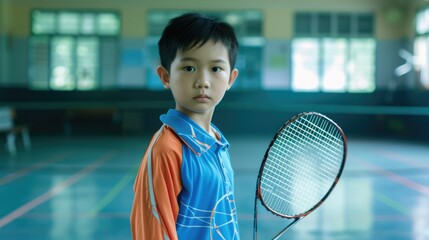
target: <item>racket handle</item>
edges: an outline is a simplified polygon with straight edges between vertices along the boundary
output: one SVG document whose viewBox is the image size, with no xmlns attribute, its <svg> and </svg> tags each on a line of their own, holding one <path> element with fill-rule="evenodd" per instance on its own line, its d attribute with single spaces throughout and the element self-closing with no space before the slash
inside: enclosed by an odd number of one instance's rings
<svg viewBox="0 0 429 240">
<path fill-rule="evenodd" d="M 257 240 L 258 238 L 257 234 L 258 214 L 258 210 L 259 188 L 258 188 L 260 180 L 260 175 L 259 173 L 256 183 L 255 197 L 254 204 L 254 215 L 253 232 L 253 240 Z"/>
<path fill-rule="evenodd" d="M 284 228 L 280 233 L 275 236 L 272 240 L 276 240 L 284 234 L 284 232 L 285 232 L 291 227 L 296 224 L 296 223 L 302 219 L 302 217 L 298 218 L 295 218 L 294 221 Z"/>
<path fill-rule="evenodd" d="M 257 222 L 258 212 L 257 197 L 255 199 L 254 211 L 254 215 L 253 232 L 253 240 L 257 240 L 258 239 L 257 234 Z"/>
</svg>

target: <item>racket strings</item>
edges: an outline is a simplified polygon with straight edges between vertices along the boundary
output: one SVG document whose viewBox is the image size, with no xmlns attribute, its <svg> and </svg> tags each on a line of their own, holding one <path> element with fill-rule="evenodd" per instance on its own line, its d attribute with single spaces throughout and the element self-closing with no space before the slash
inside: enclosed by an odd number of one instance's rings
<svg viewBox="0 0 429 240">
<path fill-rule="evenodd" d="M 271 185 L 269 184 L 271 184 L 278 188 L 274 190 L 272 186 L 267 187 L 261 186 L 262 189 L 271 192 L 271 194 L 266 197 L 266 202 L 269 202 L 269 205 L 274 207 L 272 208 L 276 209 L 280 209 L 280 212 L 291 212 L 286 210 L 287 206 L 292 206 L 296 204 L 296 201 L 305 201 L 308 199 L 306 198 L 291 198 L 290 196 L 297 193 L 291 190 L 293 190 L 294 189 L 284 187 L 281 185 L 279 185 L 277 181 L 273 181 L 272 179 L 267 179 L 265 180 L 269 182 L 265 184 Z M 293 185 L 293 181 L 284 178 L 280 175 L 278 176 L 286 181 L 283 182 L 286 182 Z M 291 204 L 289 205 L 285 205 L 285 203 Z"/>
<path fill-rule="evenodd" d="M 308 167 L 306 168 L 299 164 L 295 162 L 291 162 L 291 164 L 295 168 L 290 168 L 284 165 L 285 164 L 280 164 L 276 162 L 272 162 L 272 165 L 265 166 L 267 167 L 267 171 L 269 171 L 274 175 L 276 176 L 277 181 L 272 183 L 278 187 L 285 189 L 285 187 L 283 187 L 284 183 L 284 182 L 293 183 L 293 177 L 297 174 L 295 173 L 300 173 L 304 175 L 309 172 L 308 171 Z M 284 155 L 277 154 L 275 153 L 272 157 L 285 159 Z M 275 169 L 274 170 L 270 169 L 270 167 Z M 293 170 L 295 171 L 291 171 L 291 169 Z M 325 179 L 321 179 L 319 180 L 323 180 Z M 314 182 L 310 182 L 308 183 L 312 183 Z M 313 184 L 316 186 L 318 185 Z"/>
<path fill-rule="evenodd" d="M 331 156 L 331 154 L 337 155 L 338 154 L 342 155 L 342 150 L 343 146 L 339 140 L 341 136 L 338 134 L 333 136 L 333 132 L 338 132 L 332 124 L 327 125 L 328 128 L 326 129 L 318 126 L 312 122 L 307 120 L 303 118 L 302 120 L 307 122 L 295 121 L 290 130 L 295 132 L 296 134 L 290 133 L 295 137 L 301 138 L 303 143 L 311 143 L 311 146 L 316 148 L 321 151 L 325 154 L 333 159 L 337 159 L 337 156 Z M 329 122 L 325 120 L 322 126 L 325 127 Z M 319 119 L 320 121 L 325 119 Z"/>
<path fill-rule="evenodd" d="M 341 135 L 336 127 L 328 121 L 318 116 L 311 116 L 308 118 L 302 117 L 293 122 L 281 132 L 278 135 L 268 154 L 261 179 L 261 193 L 267 205 L 276 211 L 282 214 L 291 216 L 300 214 L 309 209 L 319 202 L 329 190 L 335 180 L 340 167 L 343 155 L 343 140 Z"/>
<path fill-rule="evenodd" d="M 330 144 L 326 144 L 326 140 L 330 140 L 332 143 L 332 138 L 327 139 L 320 138 L 316 136 L 312 139 L 302 131 L 306 131 L 305 127 L 296 126 L 295 128 L 291 126 L 290 130 L 295 132 L 297 134 L 291 133 L 293 138 L 286 136 L 286 133 L 282 133 L 277 142 L 278 144 L 273 145 L 273 150 L 278 150 L 273 152 L 278 158 L 285 151 L 293 155 L 303 155 L 301 156 L 310 155 L 306 158 L 309 159 L 320 160 L 316 158 L 325 158 L 320 161 L 312 161 L 314 165 L 322 163 L 321 167 L 325 167 L 324 164 L 329 165 L 324 169 L 328 175 L 329 173 L 329 168 L 331 173 L 335 174 L 338 168 L 338 164 L 335 160 L 341 159 L 343 153 L 341 144 L 341 149 L 337 148 L 329 148 Z M 304 165 L 301 164 L 294 166 L 298 168 L 300 167 L 304 168 Z M 311 148 L 315 148 L 319 152 L 311 151 Z M 301 142 L 294 142 L 294 139 L 299 139 L 297 140 Z M 341 137 L 340 136 L 336 136 L 337 140 Z M 332 131 L 334 129 L 328 129 L 328 131 Z M 296 151 L 291 152 L 290 148 L 291 149 Z M 298 127 L 301 131 L 296 130 Z M 322 128 L 318 128 L 319 130 L 323 130 Z M 334 136 L 331 133 L 330 136 Z M 321 151 L 324 154 L 320 154 Z M 319 134 L 321 136 L 325 136 Z M 338 141 L 334 142 L 338 143 Z"/>
<path fill-rule="evenodd" d="M 304 145 L 302 144 L 304 143 L 296 143 L 289 139 L 279 139 L 279 144 L 273 145 L 273 154 L 275 154 L 277 158 L 278 157 L 282 157 L 283 152 L 287 152 L 287 153 L 296 155 L 300 155 L 304 156 L 305 154 L 304 153 L 308 154 L 310 158 L 311 157 L 321 157 L 314 152 L 316 151 L 309 151 L 309 147 Z M 332 160 L 333 158 L 338 157 L 334 155 L 341 154 L 340 152 L 336 153 L 329 153 L 325 151 L 325 156 L 322 156 L 328 161 L 321 161 L 333 167 L 337 166 L 336 165 Z M 322 151 L 324 150 L 317 146 L 311 146 L 316 148 L 316 150 Z M 296 148 L 286 147 L 290 145 L 296 146 Z M 304 166 L 300 165 L 295 167 L 299 168 Z M 292 150 L 294 152 L 291 152 L 291 148 Z"/>
<path fill-rule="evenodd" d="M 311 121 L 306 120 L 305 118 L 300 118 L 304 121 L 296 121 L 294 126 L 290 127 L 292 137 L 301 141 L 295 144 L 294 144 L 289 141 L 290 137 L 286 139 L 286 144 L 282 138 L 283 145 L 288 144 L 295 148 L 299 147 L 298 155 L 301 151 L 302 156 L 313 161 L 308 161 L 307 164 L 298 164 L 303 168 L 310 169 L 314 169 L 314 167 L 324 167 L 324 164 L 328 164 L 335 168 L 325 174 L 318 174 L 322 177 L 329 177 L 329 172 L 336 174 L 338 164 L 333 163 L 332 166 L 330 163 L 332 159 L 341 159 L 341 155 L 342 151 L 334 151 L 338 148 L 328 148 L 327 147 L 332 145 L 332 139 L 333 135 L 331 133 L 332 129 L 332 125 L 326 125 L 330 122 L 325 121 L 321 123 L 322 118 L 315 118 L 313 115 Z M 319 128 L 317 124 L 322 125 Z M 297 169 L 302 171 L 304 169 Z M 331 176 L 335 178 L 335 175 Z M 316 123 L 315 125 L 312 121 Z M 326 127 L 331 127 L 331 129 Z"/>
<path fill-rule="evenodd" d="M 319 135 L 326 138 L 326 141 L 330 142 L 330 143 L 335 145 L 340 148 L 344 147 L 343 146 L 340 141 L 335 141 L 333 140 L 338 140 L 340 138 L 340 134 L 335 126 L 326 120 L 321 118 L 317 116 L 310 116 L 310 120 L 309 120 L 305 118 L 300 119 L 308 124 L 303 124 L 301 122 L 297 121 L 297 123 L 300 123 L 304 126 L 313 126 L 309 128 L 309 129 L 317 133 L 317 132 L 321 133 L 323 133 Z M 322 126 L 317 125 L 321 122 L 323 122 L 324 123 L 320 125 Z M 318 119 L 315 122 L 314 119 Z"/>
<path fill-rule="evenodd" d="M 336 145 L 341 147 L 336 147 L 329 144 L 334 142 L 332 138 L 327 138 L 323 134 L 326 132 L 315 132 L 314 134 L 320 134 L 316 136 L 314 135 L 313 138 L 304 132 L 306 129 L 300 126 L 296 126 L 296 128 L 292 127 L 290 130 L 295 132 L 298 136 L 292 133 L 293 137 L 298 137 L 301 139 L 301 143 L 293 145 L 298 148 L 310 156 L 306 158 L 316 160 L 322 160 L 317 162 L 313 161 L 315 164 L 320 163 L 320 167 L 327 172 L 325 173 L 329 175 L 329 172 L 336 173 L 338 168 L 338 160 L 342 160 L 343 150 L 343 145 Z M 282 146 L 289 144 L 295 144 L 290 141 L 290 137 L 285 139 L 281 139 Z M 327 134 L 328 132 L 336 129 L 327 129 Z M 335 138 L 338 140 L 341 136 L 339 135 Z M 296 130 L 297 127 L 301 131 Z M 319 128 L 320 131 L 324 129 Z M 318 136 L 322 136 L 326 138 L 324 138 Z M 327 140 L 331 140 L 328 143 Z M 336 140 L 335 143 L 339 143 Z M 332 171 L 326 171 L 330 169 Z M 317 159 L 322 158 L 324 159 Z"/>
<path fill-rule="evenodd" d="M 305 143 L 306 145 L 316 149 L 316 150 L 320 151 L 316 155 L 314 151 L 310 153 L 323 158 L 328 161 L 322 161 L 322 163 L 332 163 L 332 166 L 338 167 L 338 161 L 336 162 L 335 160 L 342 160 L 343 151 L 342 138 L 335 126 L 334 126 L 324 119 L 318 117 L 316 124 L 311 121 L 309 121 L 304 118 L 301 119 L 306 122 L 305 123 L 297 121 L 295 128 L 291 126 L 291 130 L 296 132 L 299 136 L 293 135 L 293 137 L 299 137 L 303 140 L 301 144 Z M 317 124 L 323 120 L 323 125 L 322 123 L 320 128 Z M 296 130 L 297 127 L 301 131 Z M 336 132 L 338 134 L 332 134 Z M 316 116 L 311 116 L 314 118 Z"/>
<path fill-rule="evenodd" d="M 268 200 L 272 202 L 271 204 L 276 206 L 277 209 L 283 206 L 289 206 L 296 207 L 297 203 L 304 205 L 309 205 L 314 204 L 314 202 L 320 194 L 319 191 L 321 191 L 320 187 L 313 181 L 306 181 L 301 188 L 308 191 L 298 193 L 292 190 L 297 189 L 292 187 L 295 183 L 297 179 L 313 174 L 308 172 L 306 168 L 302 169 L 302 167 L 298 166 L 294 169 L 290 170 L 283 165 L 277 164 L 272 164 L 274 165 L 266 166 L 268 173 L 266 174 L 270 174 L 274 177 L 270 179 L 265 179 L 266 183 L 268 183 L 261 187 L 271 192 L 273 195 L 268 196 Z M 291 204 L 292 205 L 284 205 L 284 202 Z M 282 212 L 287 211 L 285 210 L 281 210 Z M 322 181 L 320 178 L 318 181 Z M 290 196 L 296 196 L 293 198 Z M 281 201 L 277 201 L 280 199 Z"/>
</svg>

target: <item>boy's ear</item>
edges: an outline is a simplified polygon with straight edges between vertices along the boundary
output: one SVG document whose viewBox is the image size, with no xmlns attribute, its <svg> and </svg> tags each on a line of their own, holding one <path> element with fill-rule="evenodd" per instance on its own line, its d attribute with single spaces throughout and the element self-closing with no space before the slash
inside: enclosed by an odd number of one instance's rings
<svg viewBox="0 0 429 240">
<path fill-rule="evenodd" d="M 168 89 L 169 87 L 169 83 L 170 79 L 168 70 L 164 67 L 162 66 L 158 66 L 157 69 L 157 73 L 165 89 Z"/>
<path fill-rule="evenodd" d="M 237 77 L 239 72 L 238 73 L 238 69 L 234 68 L 236 69 L 233 69 L 230 75 L 230 80 L 229 78 L 228 86 L 227 90 L 229 90 L 235 81 Z"/>
</svg>

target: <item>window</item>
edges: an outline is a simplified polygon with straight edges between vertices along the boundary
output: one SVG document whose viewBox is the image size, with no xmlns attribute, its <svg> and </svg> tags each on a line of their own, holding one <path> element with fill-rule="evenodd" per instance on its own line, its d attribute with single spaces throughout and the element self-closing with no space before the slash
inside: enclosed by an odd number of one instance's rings
<svg viewBox="0 0 429 240">
<path fill-rule="evenodd" d="M 236 67 L 240 72 L 240 81 L 236 81 L 232 88 L 247 89 L 257 89 L 261 88 L 262 69 L 261 61 L 263 54 L 263 47 L 264 41 L 262 35 L 262 13 L 259 11 L 220 11 L 218 12 L 207 12 L 207 15 L 213 16 L 229 23 L 234 29 L 240 44 L 239 54 L 237 57 Z M 148 21 L 149 37 L 146 42 L 147 44 L 148 56 L 151 64 L 147 65 L 147 83 L 146 87 L 150 89 L 164 89 L 154 70 L 159 63 L 158 49 L 157 44 L 164 28 L 170 19 L 186 12 L 187 11 L 150 11 L 148 17 Z"/>
<path fill-rule="evenodd" d="M 320 81 L 318 71 L 318 55 L 314 54 L 319 52 L 319 45 L 317 39 L 303 38 L 298 41 L 294 41 L 292 44 L 292 50 L 293 48 L 292 57 L 293 66 L 292 69 L 292 79 L 295 79 L 292 82 L 292 90 L 297 91 L 309 91 L 316 90 L 320 88 Z"/>
<path fill-rule="evenodd" d="M 414 41 L 414 54 L 416 58 L 414 65 L 414 69 L 417 74 L 418 80 L 424 89 L 429 89 L 429 6 L 416 14 L 416 24 L 415 29 L 416 33 L 416 37 Z"/>
<path fill-rule="evenodd" d="M 293 91 L 351 92 L 371 92 L 375 90 L 375 41 L 373 37 L 373 18 L 371 14 L 298 13 L 295 16 L 295 34 L 296 38 L 292 40 L 292 80 L 291 87 Z"/>
<path fill-rule="evenodd" d="M 371 92 L 375 90 L 375 41 L 372 39 L 350 39 L 350 52 L 347 72 L 349 77 L 349 81 L 348 92 Z"/>
<path fill-rule="evenodd" d="M 112 87 L 115 85 L 117 69 L 116 62 L 118 54 L 118 37 L 120 33 L 120 20 L 117 13 L 109 12 L 52 11 L 51 11 L 37 10 L 32 12 L 32 21 L 31 25 L 32 35 L 29 42 L 29 88 L 44 90 L 48 89 L 55 90 L 92 90 Z"/>
</svg>

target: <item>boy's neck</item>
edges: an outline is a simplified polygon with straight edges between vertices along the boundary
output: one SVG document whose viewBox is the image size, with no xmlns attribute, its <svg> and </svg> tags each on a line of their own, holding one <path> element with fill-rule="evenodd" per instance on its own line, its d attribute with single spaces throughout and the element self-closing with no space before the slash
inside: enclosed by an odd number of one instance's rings
<svg viewBox="0 0 429 240">
<path fill-rule="evenodd" d="M 195 123 L 201 127 L 210 135 L 215 138 L 217 138 L 217 135 L 211 126 L 211 122 L 213 114 L 213 112 L 198 113 L 182 111 L 183 110 L 175 109 L 183 113 L 192 119 Z"/>
</svg>

